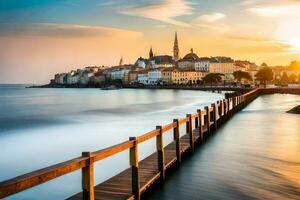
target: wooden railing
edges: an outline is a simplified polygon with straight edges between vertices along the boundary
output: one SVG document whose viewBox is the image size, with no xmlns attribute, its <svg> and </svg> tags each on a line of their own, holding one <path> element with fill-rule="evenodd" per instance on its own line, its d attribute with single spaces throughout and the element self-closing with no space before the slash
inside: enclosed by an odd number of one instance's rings
<svg viewBox="0 0 300 200">
<path fill-rule="evenodd" d="M 218 101 L 210 106 L 206 106 L 204 110 L 197 110 L 197 113 L 188 115 L 182 119 L 174 119 L 173 122 L 164 126 L 157 126 L 156 129 L 138 137 L 130 137 L 128 141 L 94 152 L 83 152 L 82 156 L 68 161 L 35 171 L 0 183 L 0 199 L 17 193 L 49 181 L 77 170 L 82 170 L 82 183 L 83 199 L 94 200 L 94 163 L 129 149 L 129 161 L 132 171 L 132 193 L 135 199 L 140 199 L 139 167 L 138 150 L 138 145 L 155 137 L 156 137 L 156 142 L 158 158 L 158 166 L 160 173 L 160 180 L 163 181 L 165 177 L 164 149 L 163 134 L 173 129 L 174 138 L 176 145 L 176 160 L 179 165 L 181 161 L 179 127 L 185 123 L 187 132 L 190 136 L 190 143 L 191 151 L 194 151 L 194 139 L 192 127 L 192 124 L 195 123 L 195 127 L 199 129 L 201 138 L 204 126 L 208 135 L 212 131 L 217 129 L 219 125 L 228 120 L 233 114 L 237 112 L 249 103 L 259 95 L 259 89 L 254 89 L 246 94 Z"/>
</svg>

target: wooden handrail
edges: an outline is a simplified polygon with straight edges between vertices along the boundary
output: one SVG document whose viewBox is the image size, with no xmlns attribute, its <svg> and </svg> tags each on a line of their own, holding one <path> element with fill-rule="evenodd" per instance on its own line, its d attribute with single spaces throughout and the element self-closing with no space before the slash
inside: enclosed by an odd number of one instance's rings
<svg viewBox="0 0 300 200">
<path fill-rule="evenodd" d="M 133 152 L 137 151 L 137 145 L 155 137 L 157 141 L 157 149 L 160 156 L 160 169 L 162 174 L 164 169 L 163 159 L 164 155 L 163 150 L 163 142 L 162 137 L 164 132 L 174 129 L 174 136 L 178 144 L 177 148 L 180 146 L 179 134 L 179 126 L 187 123 L 189 124 L 188 128 L 192 139 L 190 144 L 193 144 L 193 132 L 191 131 L 192 123 L 192 119 L 197 118 L 200 125 L 201 126 L 199 130 L 202 135 L 202 117 L 205 119 L 203 125 L 207 127 L 208 134 L 210 131 L 210 127 L 212 124 L 217 123 L 216 117 L 212 123 L 211 118 L 211 112 L 214 112 L 213 116 L 216 116 L 216 112 L 214 106 L 210 106 L 202 110 L 198 110 L 198 113 L 193 114 L 179 120 L 174 120 L 173 122 L 162 127 L 158 127 L 154 130 L 135 138 L 104 149 L 90 153 L 89 152 L 89 157 L 83 156 L 64 162 L 29 173 L 16 177 L 6 181 L 0 182 L 0 198 L 3 198 L 30 188 L 75 171 L 81 169 L 89 167 L 93 162 L 99 161 L 124 151 L 130 149 L 131 153 L 131 166 L 138 167 L 138 162 L 134 156 Z M 219 108 L 219 107 L 226 106 L 221 113 L 220 118 L 226 116 L 235 107 L 256 97 L 259 93 L 260 89 L 255 89 L 234 99 L 232 98 L 222 100 L 213 105 Z M 177 149 L 177 155 L 179 153 L 180 149 Z M 180 163 L 180 156 L 178 155 L 177 156 Z"/>
<path fill-rule="evenodd" d="M 162 131 L 163 133 L 173 129 L 175 126 L 176 128 L 176 123 L 171 123 L 169 124 L 168 124 L 162 127 Z"/>
<path fill-rule="evenodd" d="M 93 157 L 95 161 L 99 161 L 116 154 L 126 150 L 133 147 L 134 143 L 133 141 L 128 141 L 121 143 L 107 148 L 99 151 L 93 152 L 91 156 Z"/>
<path fill-rule="evenodd" d="M 154 130 L 152 131 L 151 131 L 141 136 L 137 137 L 137 143 L 141 143 L 146 141 L 154 137 L 155 137 L 160 133 L 159 130 Z"/>
<path fill-rule="evenodd" d="M 69 173 L 73 172 L 87 166 L 87 164 L 88 158 L 84 157 L 79 157 L 74 159 L 54 165 L 29 173 L 22 175 L 6 181 L 2 182 L 0 182 L 0 198 L 3 198 L 16 193 L 23 191 L 27 189 L 41 184 Z"/>
<path fill-rule="evenodd" d="M 184 118 L 180 120 L 179 121 L 179 126 L 186 123 L 187 121 L 188 123 L 189 118 L 185 117 L 187 118 Z"/>
<path fill-rule="evenodd" d="M 199 117 L 199 114 L 197 113 L 193 114 L 192 113 L 191 118 L 194 119 Z"/>
</svg>

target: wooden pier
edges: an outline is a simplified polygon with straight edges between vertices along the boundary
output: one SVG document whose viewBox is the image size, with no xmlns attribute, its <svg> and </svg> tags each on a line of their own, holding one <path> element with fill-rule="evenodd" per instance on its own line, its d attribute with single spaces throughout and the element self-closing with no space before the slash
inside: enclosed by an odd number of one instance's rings
<svg viewBox="0 0 300 200">
<path fill-rule="evenodd" d="M 203 110 L 199 110 L 194 114 L 190 114 L 182 119 L 174 119 L 173 122 L 164 126 L 157 126 L 155 130 L 138 137 L 130 137 L 129 140 L 111 147 L 95 152 L 83 152 L 80 157 L 52 166 L 26 174 L 0 183 L 0 199 L 9 196 L 67 174 L 78 170 L 82 170 L 82 191 L 68 199 L 72 200 L 81 199 L 87 200 L 102 199 L 138 199 L 155 184 L 163 184 L 165 178 L 165 174 L 174 167 L 179 167 L 182 161 L 182 157 L 193 153 L 195 148 L 199 146 L 213 133 L 236 113 L 247 105 L 261 94 L 275 92 L 269 90 L 259 89 L 255 89 L 247 93 L 226 99 L 221 100 L 208 106 Z M 113 177 L 98 185 L 94 186 L 94 163 L 124 151 L 129 149 L 129 159 L 130 167 Z M 156 137 L 156 147 L 157 151 L 143 160 L 139 160 L 138 155 L 138 148 L 140 144 Z M 173 140 L 169 145 L 164 145 L 163 135 L 168 133 L 172 130 Z M 180 128 L 184 124 L 186 128 L 186 132 L 180 138 Z"/>
</svg>

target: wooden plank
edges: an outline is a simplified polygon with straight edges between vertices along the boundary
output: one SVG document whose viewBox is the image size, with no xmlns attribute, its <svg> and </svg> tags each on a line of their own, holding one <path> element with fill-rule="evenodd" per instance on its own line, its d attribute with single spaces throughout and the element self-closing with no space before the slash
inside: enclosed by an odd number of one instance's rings
<svg viewBox="0 0 300 200">
<path fill-rule="evenodd" d="M 131 177 L 130 168 L 120 173 L 106 181 L 96 186 L 95 187 L 95 199 L 103 200 L 104 199 L 128 199 L 133 198 L 130 187 Z M 140 185 L 140 194 L 144 193 L 152 184 L 160 179 L 160 174 L 159 167 L 157 161 L 157 151 L 146 158 L 139 162 L 138 167 L 139 165 Z M 173 141 L 164 148 L 164 154 L 165 162 L 164 169 L 166 170 L 171 167 L 175 165 L 177 161 L 176 152 L 176 141 Z M 182 155 L 183 154 L 190 149 L 189 139 L 189 135 L 185 135 L 180 138 L 181 147 L 180 150 Z M 81 199 L 82 197 L 82 193 L 79 193 L 70 198 L 70 200 Z"/>
</svg>

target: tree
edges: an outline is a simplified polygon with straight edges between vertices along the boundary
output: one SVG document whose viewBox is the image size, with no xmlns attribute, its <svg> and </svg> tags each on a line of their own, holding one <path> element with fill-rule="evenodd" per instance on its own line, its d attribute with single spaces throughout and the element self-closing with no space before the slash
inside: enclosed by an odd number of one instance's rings
<svg viewBox="0 0 300 200">
<path fill-rule="evenodd" d="M 204 77 L 201 79 L 206 83 L 211 83 L 209 84 L 221 82 L 222 80 L 222 76 L 224 76 L 224 74 L 218 73 L 210 73 L 208 74 Z"/>
<path fill-rule="evenodd" d="M 243 79 L 251 81 L 252 79 L 251 75 L 247 72 L 241 71 L 235 71 L 233 74 L 235 80 L 238 80 L 236 81 L 241 82 L 242 78 Z"/>
<path fill-rule="evenodd" d="M 297 75 L 295 74 L 291 74 L 288 79 L 290 83 L 295 83 L 297 79 Z"/>
<path fill-rule="evenodd" d="M 289 69 L 292 70 L 300 70 L 300 62 L 298 61 L 292 61 L 290 64 Z"/>
<path fill-rule="evenodd" d="M 272 69 L 269 67 L 264 67 L 258 71 L 255 76 L 256 76 L 256 79 L 265 85 L 267 85 L 265 84 L 269 81 L 272 81 L 273 79 L 274 74 L 273 73 Z"/>
<path fill-rule="evenodd" d="M 281 77 L 281 81 L 280 79 L 281 83 L 287 83 L 289 80 L 289 78 L 286 72 L 285 71 Z"/>
</svg>

